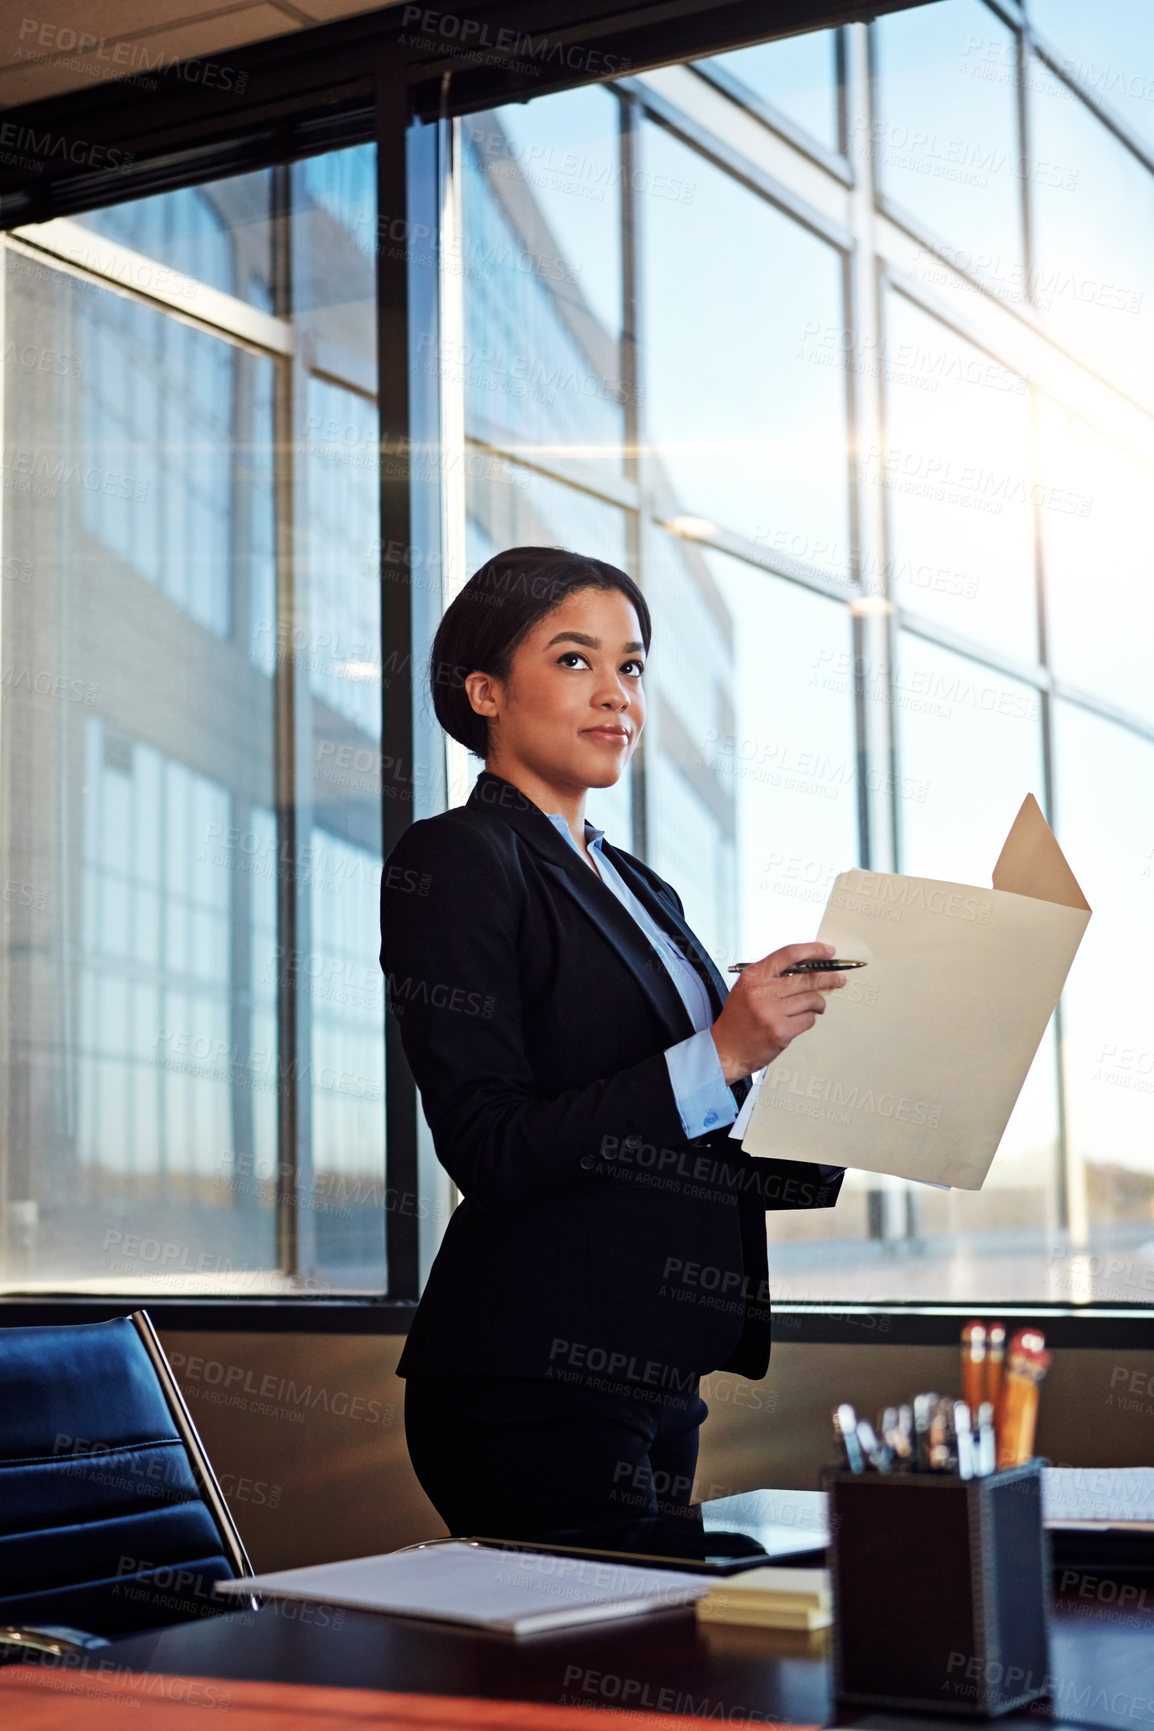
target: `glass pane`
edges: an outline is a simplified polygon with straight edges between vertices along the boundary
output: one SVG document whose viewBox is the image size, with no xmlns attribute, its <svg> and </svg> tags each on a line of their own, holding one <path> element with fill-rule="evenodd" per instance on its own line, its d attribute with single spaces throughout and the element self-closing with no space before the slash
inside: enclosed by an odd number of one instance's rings
<svg viewBox="0 0 1154 1731">
<path fill-rule="evenodd" d="M 375 255 L 379 243 L 376 195 L 376 151 L 370 144 L 309 158 L 291 168 L 292 307 L 295 326 L 308 335 L 309 365 L 376 395 L 377 310 L 375 295 Z M 376 434 L 366 447 L 359 447 L 362 467 L 375 469 Z"/>
<path fill-rule="evenodd" d="M 95 247 L 87 279 L 12 255 L 5 316 L 20 350 L 67 357 L 59 369 L 17 368 L 6 399 L 6 553 L 19 579 L 5 598 L 0 840 L 7 877 L 27 887 L 3 927 L 9 989 L 0 1002 L 0 1049 L 12 1081 L 0 1119 L 1 1207 L 20 1229 L 0 1240 L 0 1277 L 17 1284 L 82 1284 L 105 1290 L 274 1291 L 326 1285 L 380 1290 L 384 1283 L 384 1014 L 376 907 L 381 850 L 382 755 L 374 152 L 363 148 L 95 214 L 89 226 L 163 263 L 295 320 L 295 358 L 274 357 L 192 327 L 141 298 Z M 280 1104 L 297 1091 L 300 1144 L 287 1148 Z M 275 179 L 290 231 L 274 243 L 268 219 Z M 276 817 L 299 791 L 296 855 Z M 282 1026 L 285 975 L 299 987 L 300 1013 Z M 298 1248 L 277 1227 L 285 1203 L 296 1204 Z M 277 416 L 292 408 L 291 437 L 278 441 Z M 277 740 L 305 741 L 299 763 Z M 271 279 L 274 260 L 291 264 L 279 286 Z"/>
<path fill-rule="evenodd" d="M 105 293 L 73 291 L 73 330 L 85 372 L 77 403 L 80 463 L 91 482 L 81 486 L 82 548 L 97 547 L 159 588 L 174 604 L 218 638 L 228 636 L 232 629 L 231 541 L 240 513 L 218 508 L 229 497 L 233 463 L 230 446 L 240 423 L 268 406 L 258 403 L 264 369 L 228 346 L 139 302 Z"/>
<path fill-rule="evenodd" d="M 901 871 L 951 881 L 987 885 L 1007 833 L 1027 792 L 1045 804 L 1041 733 L 1041 701 L 1036 688 L 905 632 L 899 634 L 894 703 L 899 759 L 898 810 Z"/>
<path fill-rule="evenodd" d="M 313 696 L 367 737 L 379 742 L 381 728 L 380 589 L 377 559 L 380 531 L 375 471 L 380 421 L 375 402 L 314 375 L 307 381 L 306 410 L 310 435 L 304 467 L 306 546 L 311 615 L 308 662 Z M 317 752 L 320 765 L 333 753 Z"/>
<path fill-rule="evenodd" d="M 1098 0 L 1090 7 L 1082 0 L 1030 0 L 1030 21 L 1057 53 L 1059 65 L 1088 89 L 1094 99 L 1115 113 L 1147 146 L 1154 146 L 1154 76 L 1154 11 L 1132 0 Z"/>
<path fill-rule="evenodd" d="M 1142 400 L 1154 391 L 1154 176 L 1039 59 L 1032 62 L 1029 89 L 1034 161 L 1032 183 L 1034 218 L 1036 291 L 1047 334 Z M 1150 89 L 1154 89 L 1147 64 L 1130 58 L 1125 64 Z"/>
<path fill-rule="evenodd" d="M 382 1154 L 384 1139 L 384 981 L 380 966 L 380 848 L 358 847 L 317 827 L 313 833 L 311 888 L 312 944 L 307 969 L 313 1028 L 312 1130 L 317 1264 L 331 1284 L 346 1288 L 380 1289 L 385 1258 L 386 1194 Z"/>
<path fill-rule="evenodd" d="M 734 559 L 667 536 L 655 535 L 650 565 L 655 637 L 648 672 L 650 705 L 657 721 L 646 762 L 651 786 L 649 859 L 682 895 L 688 918 L 720 966 L 757 957 L 816 930 L 820 909 L 812 904 L 815 889 L 823 902 L 833 875 L 858 863 L 856 765 L 853 741 L 852 684 L 828 687 L 813 679 L 817 669 L 849 659 L 849 617 L 845 607 Z"/>
<path fill-rule="evenodd" d="M 522 239 L 544 244 L 516 261 L 521 270 L 539 274 L 578 319 L 590 312 L 614 339 L 620 336 L 622 315 L 622 266 L 620 242 L 622 174 L 619 146 L 619 101 L 601 86 L 588 86 L 525 103 L 514 103 L 465 119 L 468 146 L 499 202 L 504 204 Z M 469 246 L 464 260 L 469 281 L 475 285 L 479 273 L 509 264 Z M 550 241 L 557 243 L 553 254 L 545 249 Z"/>
<path fill-rule="evenodd" d="M 441 365 L 463 382 L 469 434 L 515 452 L 523 446 L 602 471 L 621 472 L 625 432 L 620 347 L 620 171 L 616 127 L 616 100 L 600 90 L 557 95 L 514 109 L 500 109 L 464 119 L 462 131 L 462 226 L 466 297 L 464 342 L 461 354 L 441 343 Z M 418 352 L 436 365 L 437 333 L 418 336 Z"/>
<path fill-rule="evenodd" d="M 1154 743 L 1061 700 L 1054 705 L 1057 835 L 1093 912 L 1061 1001 L 1071 1181 L 1071 1222 L 1088 1221 L 1088 1253 L 1059 1252 L 1055 1260 L 1059 1296 L 1129 1303 L 1154 1303 L 1154 1151 L 1150 1131 L 1154 1052 L 1147 959 L 1154 947 L 1154 812 L 1148 792 L 1154 784 Z"/>
<path fill-rule="evenodd" d="M 169 269 L 238 298 L 265 312 L 273 311 L 271 170 L 265 170 L 81 213 L 71 220 Z M 147 292 L 151 285 L 146 275 L 134 271 L 129 284 Z"/>
<path fill-rule="evenodd" d="M 836 1257 L 815 1258 L 813 1245 L 776 1246 L 776 1263 L 791 1276 L 791 1296 L 876 1300 L 920 1298 L 982 1302 L 1046 1295 L 1060 1218 L 1056 1052 L 1051 1029 L 1043 1040 L 981 1192 L 955 1192 L 852 1171 L 846 1175 L 830 1235 L 844 1237 Z M 896 788 L 902 873 L 962 883 L 988 884 L 1003 841 L 1026 792 L 1043 795 L 1040 706 L 1035 689 L 905 633 L 899 635 L 894 701 L 899 773 Z"/>
<path fill-rule="evenodd" d="M 273 690 L 249 654 L 255 574 L 269 551 L 253 533 L 255 476 L 272 462 L 271 362 L 168 319 L 161 311 L 31 263 L 9 277 L 6 314 L 21 343 L 75 357 L 71 375 L 12 368 L 6 407 L 6 542 L 25 580 L 5 585 L 2 840 L 5 879 L 23 887 L 5 908 L 2 1044 L 8 1082 L 1 1122 L 8 1217 L 23 1223 L 2 1247 L 6 1280 L 119 1289 L 245 1290 L 276 1265 L 273 1199 L 278 1049 L 271 990 L 257 984 L 273 961 Z"/>
<path fill-rule="evenodd" d="M 468 567 L 473 570 L 500 549 L 520 545 L 564 547 L 601 559 L 622 569 L 626 566 L 626 515 L 620 508 L 521 465 L 474 451 L 468 466 L 466 498 Z"/>
<path fill-rule="evenodd" d="M 654 734 L 648 741 L 649 861 L 679 890 L 689 922 L 719 966 L 760 957 L 787 943 L 812 938 L 835 875 L 859 864 L 857 761 L 854 738 L 851 630 L 847 607 L 729 556 L 655 532 L 649 558 L 655 637 L 647 675 Z M 782 1291 L 781 1269 L 792 1269 L 795 1246 L 820 1291 L 826 1262 L 815 1263 L 813 1240 L 860 1232 L 853 1206 L 840 1205 L 816 1224 L 800 1212 L 767 1215 L 776 1290 Z"/>
<path fill-rule="evenodd" d="M 647 200 L 644 225 L 645 371 L 642 398 L 654 492 L 667 519 L 688 513 L 773 547 L 781 536 L 799 537 L 813 563 L 841 577 L 849 571 L 846 379 L 837 364 L 836 334 L 845 328 L 841 255 L 654 124 L 643 131 L 645 172 L 686 190 L 683 197 Z M 823 347 L 823 333 L 834 333 L 834 349 Z"/>
<path fill-rule="evenodd" d="M 900 694 L 924 694 L 928 701 L 896 706 L 901 774 L 899 802 L 900 868 L 903 873 L 987 886 L 1006 835 L 1027 792 L 1044 804 L 1040 698 L 1035 688 L 902 633 L 897 684 Z M 890 1276 L 892 1296 L 939 1295 L 967 1299 L 1026 1298 L 1046 1293 L 1051 1250 L 1060 1217 L 1056 1056 L 1052 1026 L 1039 1048 L 982 1191 L 941 1193 L 923 1186 L 892 1184 L 908 1193 L 909 1236 L 934 1259 Z"/>
<path fill-rule="evenodd" d="M 701 64 L 723 70 L 744 86 L 755 96 L 786 116 L 832 153 L 840 150 L 836 30 L 810 32 L 712 57 Z"/>
<path fill-rule="evenodd" d="M 1150 583 L 1149 512 L 1154 493 L 1154 472 L 1131 453 L 1044 398 L 1040 410 L 1042 480 L 1048 496 L 1062 501 L 1067 508 L 1043 513 L 1043 548 L 1047 603 L 1048 660 L 1056 675 L 1107 701 L 1154 721 L 1154 680 L 1151 673 L 1151 653 L 1154 648 L 1154 589 Z"/>
<path fill-rule="evenodd" d="M 300 1185 L 302 1259 L 323 1284 L 337 1288 L 379 1290 L 384 1283 L 385 1204 L 384 993 L 379 961 L 379 888 L 382 798 L 399 792 L 399 772 L 382 739 L 383 682 L 406 650 L 392 645 L 382 662 L 380 570 L 380 427 L 376 396 L 377 361 L 374 250 L 377 238 L 376 151 L 367 145 L 308 159 L 292 168 L 294 321 L 305 337 L 310 372 L 300 387 L 301 435 L 296 454 L 298 619 L 292 646 L 300 681 L 298 700 L 309 721 L 313 824 L 301 875 L 297 982 L 304 990 L 311 1062 L 311 1182 Z"/>
<path fill-rule="evenodd" d="M 973 274 L 1001 281 L 1022 269 L 1021 186 L 1023 169 L 1016 114 L 1015 34 L 978 0 L 951 0 L 949 5 L 920 6 L 882 17 L 872 25 L 877 67 L 877 119 L 859 122 L 850 146 L 853 157 L 867 160 L 872 150 L 879 189 L 929 235 L 946 244 L 947 256 Z M 992 63 L 997 76 L 986 76 Z"/>
<path fill-rule="evenodd" d="M 891 593 L 897 604 L 970 638 L 990 643 L 1025 660 L 1034 659 L 1037 651 L 1033 514 L 1039 494 L 1032 472 L 1029 411 L 1024 380 L 894 291 L 885 300 L 887 357 L 893 359 L 886 380 L 887 449 L 866 451 L 865 478 L 885 489 L 889 525 Z"/>
<path fill-rule="evenodd" d="M 521 466 L 474 451 L 467 465 L 467 566 L 470 573 L 499 551 L 514 546 L 558 546 L 593 557 L 627 570 L 626 513 L 610 504 Z M 585 817 L 604 832 L 608 841 L 633 852 L 632 768 L 630 764 L 613 787 L 589 790 Z M 477 774 L 483 766 L 479 760 L 469 760 Z"/>
</svg>

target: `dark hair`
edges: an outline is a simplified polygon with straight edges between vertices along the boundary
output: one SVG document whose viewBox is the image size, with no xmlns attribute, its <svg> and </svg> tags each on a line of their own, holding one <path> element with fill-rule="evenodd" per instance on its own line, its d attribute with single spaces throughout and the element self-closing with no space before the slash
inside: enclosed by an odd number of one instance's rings
<svg viewBox="0 0 1154 1731">
<path fill-rule="evenodd" d="M 472 708 L 464 682 L 468 674 L 476 670 L 507 680 L 516 648 L 537 622 L 572 593 L 585 588 L 620 591 L 633 604 L 639 619 L 643 644 L 647 652 L 652 634 L 649 608 L 637 584 L 626 573 L 608 563 L 556 547 L 513 547 L 497 554 L 478 569 L 447 608 L 436 631 L 430 655 L 429 676 L 435 714 L 443 728 L 474 755 L 483 759 L 488 751 L 488 720 Z"/>
</svg>

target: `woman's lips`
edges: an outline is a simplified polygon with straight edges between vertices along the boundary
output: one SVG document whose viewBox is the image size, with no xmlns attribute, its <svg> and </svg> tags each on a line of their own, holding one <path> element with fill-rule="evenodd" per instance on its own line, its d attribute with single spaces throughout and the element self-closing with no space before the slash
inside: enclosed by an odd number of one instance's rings
<svg viewBox="0 0 1154 1731">
<path fill-rule="evenodd" d="M 628 734 L 619 729 L 595 728 L 583 731 L 586 736 L 616 744 L 628 744 Z"/>
</svg>

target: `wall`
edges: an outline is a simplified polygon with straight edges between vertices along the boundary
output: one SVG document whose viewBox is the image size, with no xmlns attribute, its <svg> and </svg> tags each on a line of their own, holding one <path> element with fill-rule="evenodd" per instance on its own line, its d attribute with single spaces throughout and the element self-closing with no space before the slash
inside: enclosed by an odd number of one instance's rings
<svg viewBox="0 0 1154 1731">
<path fill-rule="evenodd" d="M 417 1483 L 408 1461 L 403 1429 L 403 1381 L 394 1374 L 403 1342 L 400 1337 L 167 1332 L 161 1338 L 255 1569 L 266 1570 L 390 1550 L 446 1531 Z"/>
<path fill-rule="evenodd" d="M 170 1333 L 163 1340 L 255 1567 L 264 1570 L 383 1551 L 445 1532 L 409 1467 L 403 1432 L 403 1381 L 394 1374 L 402 1343 L 399 1337 Z M 830 1416 L 834 1404 L 847 1399 L 867 1417 L 922 1390 L 959 1391 L 959 1358 L 955 1349 L 903 1347 L 874 1341 L 865 1346 L 776 1344 L 768 1377 L 757 1384 L 716 1372 L 702 1384 L 711 1415 L 703 1430 L 696 1494 L 718 1496 L 764 1484 L 816 1489 L 818 1468 L 833 1458 Z M 1154 1462 L 1154 1327 L 1150 1352 L 1089 1350 L 1057 1352 L 1042 1391 L 1037 1449 L 1056 1464 L 1129 1466 Z"/>
</svg>

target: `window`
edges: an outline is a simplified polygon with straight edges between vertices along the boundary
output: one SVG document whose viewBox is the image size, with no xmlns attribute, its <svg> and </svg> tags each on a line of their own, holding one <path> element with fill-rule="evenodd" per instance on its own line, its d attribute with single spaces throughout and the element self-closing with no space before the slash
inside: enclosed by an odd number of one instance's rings
<svg viewBox="0 0 1154 1731">
<path fill-rule="evenodd" d="M 520 399 L 464 381 L 468 433 L 492 470 L 468 476 L 469 569 L 500 546 L 533 536 L 622 559 L 644 586 L 655 618 L 637 847 L 681 892 L 690 921 L 720 966 L 813 934 L 835 875 L 857 865 L 987 884 L 1005 835 L 1027 791 L 1040 798 L 1096 913 L 1060 1011 L 1043 1039 L 982 1191 L 956 1193 L 850 1171 L 835 1211 L 769 1215 L 771 1269 L 779 1298 L 982 1303 L 1123 1297 L 1104 1281 L 1103 1247 L 1123 1242 L 1136 1268 L 1154 1270 L 1154 1163 L 1138 1132 L 1151 1080 L 1136 998 L 1121 994 L 1108 1030 L 1096 1013 L 1110 953 L 1151 939 L 1149 806 L 1132 793 L 1150 782 L 1149 656 L 1154 649 L 1140 520 L 1154 451 L 1154 416 L 1088 383 L 1107 339 L 1087 308 L 1062 326 L 1041 294 L 1047 245 L 1080 251 L 1082 275 L 1119 273 L 1119 249 L 1146 244 L 1104 195 L 1084 221 L 1050 172 L 1056 160 L 1086 167 L 1124 152 L 1072 94 L 1035 128 L 1029 157 L 1019 127 L 1021 32 L 980 0 L 947 0 L 877 20 L 868 58 L 849 26 L 842 84 L 851 166 L 890 220 L 832 239 L 846 186 L 832 157 L 795 169 L 767 129 L 761 157 L 712 134 L 688 74 L 636 78 L 628 90 L 543 98 L 462 121 L 465 321 L 476 353 L 516 354 L 526 386 L 552 372 L 570 388 Z M 776 110 L 831 151 L 837 82 L 832 36 L 807 36 L 694 63 L 736 100 Z M 512 238 L 569 261 L 553 278 L 526 266 L 516 296 L 475 275 L 499 208 Z M 636 400 L 579 402 L 578 379 L 635 364 Z M 1025 322 L 1035 317 L 1060 346 L 1045 389 Z M 581 193 L 592 161 L 619 198 L 611 216 Z M 1138 210 L 1150 181 L 1131 156 L 1124 196 Z M 1027 216 L 1039 237 L 1038 275 L 1027 270 Z M 630 832 L 625 810 L 609 818 L 610 840 Z M 872 63 L 876 109 L 859 76 Z M 922 272 L 931 242 L 941 269 Z"/>
<path fill-rule="evenodd" d="M 1154 1163 L 1151 1158 L 1151 1101 L 1154 1096 L 1154 1047 L 1144 966 L 1120 971 L 1115 958 L 1136 946 L 1148 956 L 1154 862 L 1149 791 L 1154 770 L 1154 740 L 1071 703 L 1057 703 L 1054 717 L 1057 833 L 1071 852 L 1077 835 L 1084 879 L 1100 885 L 1093 903 L 1095 910 L 1063 997 L 1063 1065 L 1075 1242 L 1054 1261 L 1066 1297 L 1098 1296 L 1119 1303 L 1149 1302 L 1154 1254 Z"/>
<path fill-rule="evenodd" d="M 522 541 L 584 548 L 633 572 L 654 610 L 647 732 L 628 778 L 588 802 L 592 820 L 674 882 L 719 965 L 813 934 L 834 875 L 855 866 L 984 881 L 1023 794 L 1039 796 L 1095 914 L 982 1192 L 961 1195 L 851 1172 L 837 1210 L 769 1217 L 774 1292 L 785 1301 L 1142 1302 L 1154 1287 L 1154 1162 L 1147 1128 L 1153 1066 L 1140 967 L 1120 982 L 1114 958 L 1151 950 L 1152 616 L 1145 521 L 1154 457 L 1149 19 L 1125 0 L 942 1 L 640 74 L 436 120 L 468 99 L 423 60 L 408 67 L 417 122 L 387 107 L 285 113 L 282 163 L 259 167 L 243 106 L 217 179 L 198 155 L 186 185 L 131 198 L 108 176 L 103 206 L 6 235 L 0 771 L 4 992 L 0 996 L 0 1274 L 12 1290 L 233 1295 L 415 1292 L 444 1220 L 439 1206 L 405 1239 L 394 1204 L 418 1199 L 432 1162 L 426 1127 L 385 1079 L 386 1030 L 375 921 L 381 841 L 409 813 L 463 800 L 478 766 L 444 749 L 423 693 L 409 689 L 452 588 L 494 550 Z M 375 124 L 398 160 L 407 127 L 407 197 L 377 217 Z M 383 432 L 420 453 L 408 500 Z M 52 209 L 72 210 L 95 194 L 75 177 Z M 477 63 L 464 89 L 499 89 L 498 75 Z M 380 360 L 377 328 L 409 334 Z"/>
<path fill-rule="evenodd" d="M 908 610 L 965 636 L 983 640 L 1022 660 L 1034 661 L 1037 650 L 1034 532 L 1035 492 L 1031 467 L 1030 412 L 1025 379 L 899 293 L 891 292 L 884 299 L 886 440 L 865 454 L 865 475 L 885 500 L 892 599 Z"/>
<path fill-rule="evenodd" d="M 1154 64 L 1154 16 L 1147 7 L 1134 5 L 1131 0 L 1100 0 L 1091 8 L 1080 0 L 1028 0 L 1031 28 L 1040 35 L 1057 67 L 1111 113 L 1147 148 L 1154 147 L 1154 113 L 1151 108 L 1152 83 L 1151 68 Z"/>
<path fill-rule="evenodd" d="M 725 80 L 723 86 L 780 123 L 782 117 L 831 154 L 843 150 L 838 64 L 839 52 L 838 32 L 831 30 L 809 32 L 719 55 L 699 64 L 709 76 Z"/>
<path fill-rule="evenodd" d="M 786 537 L 808 548 L 811 562 L 840 576 L 847 572 L 849 557 L 846 381 L 836 344 L 826 352 L 821 339 L 845 328 L 842 258 L 834 248 L 701 156 L 663 127 L 649 124 L 643 134 L 646 183 L 670 192 L 645 196 L 639 222 L 643 251 L 642 408 L 652 452 L 654 491 L 667 490 L 667 515 L 698 515 L 767 547 Z"/>
<path fill-rule="evenodd" d="M 381 835 L 381 640 L 375 348 L 374 148 L 361 146 L 24 230 L 7 251 L 6 321 L 18 353 L 52 356 L 53 366 L 10 369 L 6 422 L 3 755 L 6 998 L 0 1038 L 11 1082 L 0 1121 L 0 1166 L 9 1221 L 2 1273 L 10 1288 L 230 1295 L 384 1289 L 384 1006 L 376 937 Z"/>
<path fill-rule="evenodd" d="M 1154 391 L 1154 184 L 1150 166 L 1105 126 L 1069 85 L 1035 57 L 1030 72 L 1030 111 L 1035 153 L 1031 181 L 1036 238 L 1035 291 L 1044 326 L 1053 339 L 1108 376 L 1118 386 L 1148 404 Z"/>
<path fill-rule="evenodd" d="M 1024 263 L 1021 194 L 1024 166 L 1016 106 L 1018 40 L 1013 30 L 980 0 L 949 0 L 881 17 L 872 28 L 876 73 L 876 108 L 873 119 L 860 113 L 850 142 L 854 164 L 872 168 L 878 189 L 890 205 L 912 217 L 919 228 L 976 276 L 996 281 L 1019 274 Z"/>
</svg>

